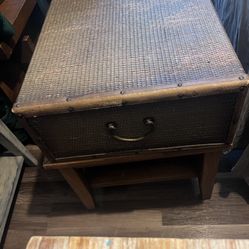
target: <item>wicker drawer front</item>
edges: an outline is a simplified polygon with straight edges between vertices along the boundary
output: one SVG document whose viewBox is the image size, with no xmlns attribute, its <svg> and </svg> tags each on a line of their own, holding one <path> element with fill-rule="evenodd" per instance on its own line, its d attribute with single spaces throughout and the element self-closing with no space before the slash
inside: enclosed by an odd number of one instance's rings
<svg viewBox="0 0 249 249">
<path fill-rule="evenodd" d="M 163 102 L 95 110 L 56 115 L 52 115 L 29 119 L 29 124 L 39 135 L 56 158 L 68 157 L 131 150 L 139 150 L 147 148 L 155 148 L 188 145 L 225 142 L 230 126 L 236 100 L 236 94 L 227 94 L 218 96 L 209 96 L 205 97 Z M 121 136 L 127 138 L 134 138 L 144 136 L 148 131 L 148 127 L 142 122 L 146 118 L 153 118 L 154 122 L 154 130 L 143 139 L 139 141 L 119 141 L 111 136 L 108 132 L 107 124 L 111 122 L 115 122 L 117 126 L 117 133 Z"/>
</svg>

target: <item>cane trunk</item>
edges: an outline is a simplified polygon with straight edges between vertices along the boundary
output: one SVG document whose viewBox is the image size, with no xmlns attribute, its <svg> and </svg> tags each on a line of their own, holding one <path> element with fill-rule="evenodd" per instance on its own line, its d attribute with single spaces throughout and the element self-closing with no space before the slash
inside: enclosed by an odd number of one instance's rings
<svg viewBox="0 0 249 249">
<path fill-rule="evenodd" d="M 53 0 L 22 88 L 13 110 L 25 119 L 29 130 L 41 146 L 56 160 L 78 157 L 95 157 L 99 155 L 134 152 L 164 148 L 221 144 L 226 145 L 231 144 L 237 127 L 243 117 L 243 103 L 248 83 L 247 77 L 221 25 L 210 0 L 159 0 L 155 1 L 147 0 L 74 0 Z"/>
</svg>

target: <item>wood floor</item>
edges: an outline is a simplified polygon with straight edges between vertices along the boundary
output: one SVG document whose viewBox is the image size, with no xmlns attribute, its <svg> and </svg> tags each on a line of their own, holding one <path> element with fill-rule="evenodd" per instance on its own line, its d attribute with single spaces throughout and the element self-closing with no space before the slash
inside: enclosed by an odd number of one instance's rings
<svg viewBox="0 0 249 249">
<path fill-rule="evenodd" d="M 198 189 L 195 181 L 167 182 L 101 189 L 95 190 L 94 194 L 98 207 L 95 211 L 86 211 L 68 185 L 56 171 L 44 171 L 33 168 L 26 168 L 8 231 L 4 247 L 6 249 L 24 249 L 30 237 L 34 235 L 114 236 L 120 236 L 190 238 L 249 238 L 249 187 L 243 180 L 234 178 L 229 175 L 218 175 L 211 201 L 201 202 L 198 197 Z"/>
</svg>

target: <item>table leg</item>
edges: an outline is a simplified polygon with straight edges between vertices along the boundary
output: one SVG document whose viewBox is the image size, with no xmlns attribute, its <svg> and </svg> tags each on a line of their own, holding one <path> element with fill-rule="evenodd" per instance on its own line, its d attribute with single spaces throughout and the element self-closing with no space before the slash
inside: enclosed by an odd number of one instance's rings
<svg viewBox="0 0 249 249">
<path fill-rule="evenodd" d="M 211 197 L 216 175 L 218 170 L 219 161 L 221 156 L 221 151 L 216 151 L 218 152 L 209 152 L 204 154 L 203 158 L 203 162 L 202 169 L 199 179 L 200 188 L 202 197 L 203 200 L 208 199 L 212 198 Z"/>
<path fill-rule="evenodd" d="M 72 168 L 69 168 L 65 169 L 61 169 L 59 170 L 66 180 L 71 187 L 80 199 L 87 209 L 93 209 L 95 208 L 95 204 L 93 198 L 88 189 L 87 186 L 76 171 L 76 170 Z"/>
</svg>

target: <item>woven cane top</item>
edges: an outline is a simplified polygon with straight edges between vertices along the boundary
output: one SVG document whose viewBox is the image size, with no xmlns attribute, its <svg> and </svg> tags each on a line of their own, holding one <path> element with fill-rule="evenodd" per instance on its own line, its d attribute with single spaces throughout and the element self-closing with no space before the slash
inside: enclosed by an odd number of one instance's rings
<svg viewBox="0 0 249 249">
<path fill-rule="evenodd" d="M 53 0 L 30 65 L 17 102 L 19 106 L 27 106 L 33 103 L 43 103 L 57 101 L 64 101 L 68 98 L 82 97 L 91 99 L 92 96 L 112 95 L 116 91 L 126 94 L 135 90 L 139 92 L 146 90 L 200 84 L 204 82 L 221 82 L 236 80 L 242 75 L 244 75 L 244 71 L 220 23 L 210 0 L 72 0 Z"/>
</svg>

